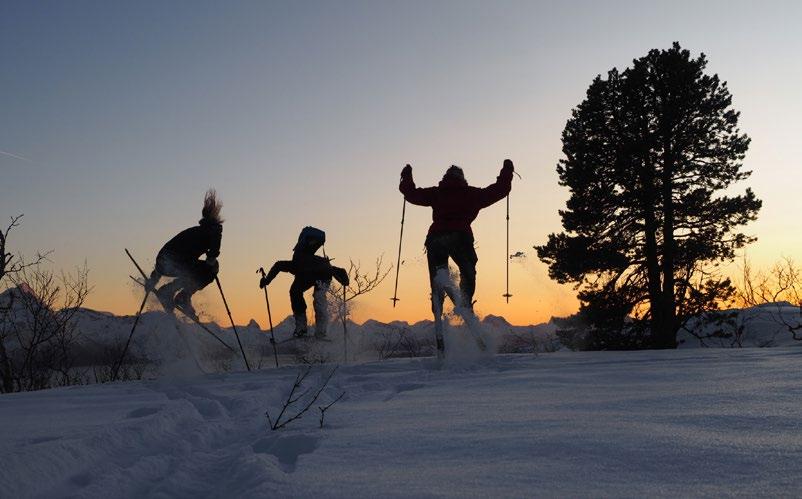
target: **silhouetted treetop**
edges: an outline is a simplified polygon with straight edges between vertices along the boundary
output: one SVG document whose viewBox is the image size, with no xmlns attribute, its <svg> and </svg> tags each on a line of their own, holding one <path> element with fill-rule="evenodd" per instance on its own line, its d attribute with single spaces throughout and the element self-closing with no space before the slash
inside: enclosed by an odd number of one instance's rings
<svg viewBox="0 0 802 499">
<path fill-rule="evenodd" d="M 715 304 L 731 292 L 730 282 L 710 272 L 716 263 L 733 259 L 735 251 L 755 239 L 739 231 L 739 227 L 755 219 L 762 203 L 749 188 L 739 195 L 722 194 L 735 183 L 748 178 L 751 172 L 743 169 L 743 161 L 751 139 L 737 128 L 740 114 L 731 107 L 732 95 L 718 76 L 704 73 L 708 61 L 703 53 L 696 58 L 676 43 L 668 50 L 652 50 L 623 71 L 612 69 L 605 78 L 597 75 L 587 90 L 586 98 L 573 110 L 562 135 L 564 157 L 557 166 L 560 184 L 570 189 L 570 197 L 560 214 L 564 232 L 550 235 L 546 244 L 536 247 L 539 256 L 549 267 L 550 276 L 560 282 L 577 284 L 583 313 L 595 318 L 592 323 L 613 330 L 640 328 L 638 334 L 648 334 L 653 346 L 672 348 L 676 345 L 676 333 L 688 316 Z M 637 320 L 625 324 L 627 314 Z"/>
</svg>

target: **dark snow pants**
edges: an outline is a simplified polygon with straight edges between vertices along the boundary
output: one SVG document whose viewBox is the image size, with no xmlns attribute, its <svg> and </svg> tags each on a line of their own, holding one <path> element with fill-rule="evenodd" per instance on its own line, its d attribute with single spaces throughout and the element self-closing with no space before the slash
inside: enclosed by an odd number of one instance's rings
<svg viewBox="0 0 802 499">
<path fill-rule="evenodd" d="M 156 272 L 167 277 L 174 277 L 175 279 L 160 288 L 165 293 L 169 291 L 172 297 L 181 289 L 188 297 L 213 282 L 219 270 L 219 265 L 215 264 L 210 264 L 203 260 L 190 259 L 189 261 L 168 253 L 158 255 L 156 262 Z"/>
<path fill-rule="evenodd" d="M 463 305 L 472 308 L 473 296 L 475 291 L 476 275 L 476 264 L 478 260 L 474 247 L 474 241 L 471 234 L 463 232 L 454 231 L 431 234 L 427 237 L 425 244 L 427 251 L 427 259 L 433 300 L 432 305 L 433 311 L 437 313 L 437 305 L 442 310 L 445 292 L 434 282 L 438 269 L 448 269 L 448 259 L 451 258 L 458 267 L 460 274 L 460 290 L 463 296 Z"/>
<path fill-rule="evenodd" d="M 331 281 L 331 277 L 330 273 L 297 273 L 289 291 L 292 310 L 295 316 L 305 316 L 307 307 L 304 297 L 304 292 L 314 287 L 313 305 L 315 312 L 315 318 L 316 322 L 325 322 L 325 297 L 321 297 L 318 293 L 325 292 L 324 286 L 326 289 Z"/>
</svg>

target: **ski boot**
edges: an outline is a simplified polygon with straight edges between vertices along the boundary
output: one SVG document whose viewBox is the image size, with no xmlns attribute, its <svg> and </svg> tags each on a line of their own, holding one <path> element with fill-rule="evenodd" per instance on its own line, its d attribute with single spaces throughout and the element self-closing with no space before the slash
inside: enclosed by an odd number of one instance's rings
<svg viewBox="0 0 802 499">
<path fill-rule="evenodd" d="M 307 320 L 305 315 L 301 316 L 301 315 L 294 316 L 295 322 L 295 328 L 293 334 L 294 337 L 298 338 L 302 338 L 306 337 L 308 331 L 307 324 Z"/>
<path fill-rule="evenodd" d="M 195 321 L 199 320 L 196 312 L 191 302 L 191 297 L 184 289 L 175 296 L 175 307 L 184 314 L 191 319 Z"/>
<path fill-rule="evenodd" d="M 436 335 L 436 357 L 438 360 L 442 360 L 445 358 L 444 349 L 444 341 L 442 336 L 438 335 L 437 337 Z"/>
<path fill-rule="evenodd" d="M 318 324 L 315 325 L 315 329 L 314 336 L 315 340 L 326 340 L 327 338 L 327 333 L 325 325 L 323 325 L 319 326 Z"/>
</svg>

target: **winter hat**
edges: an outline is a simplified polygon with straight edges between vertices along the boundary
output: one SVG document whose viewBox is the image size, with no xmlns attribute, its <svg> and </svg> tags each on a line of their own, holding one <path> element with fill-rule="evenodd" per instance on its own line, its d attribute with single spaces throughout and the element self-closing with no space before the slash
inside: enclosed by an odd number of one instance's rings
<svg viewBox="0 0 802 499">
<path fill-rule="evenodd" d="M 452 166 L 448 168 L 444 176 L 444 178 L 446 177 L 453 176 L 457 177 L 465 181 L 464 172 L 459 166 L 453 165 Z"/>
</svg>

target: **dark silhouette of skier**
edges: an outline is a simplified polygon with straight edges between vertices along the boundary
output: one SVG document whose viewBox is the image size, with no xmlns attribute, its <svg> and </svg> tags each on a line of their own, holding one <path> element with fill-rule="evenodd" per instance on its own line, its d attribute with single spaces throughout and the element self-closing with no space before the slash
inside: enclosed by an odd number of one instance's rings
<svg viewBox="0 0 802 499">
<path fill-rule="evenodd" d="M 438 186 L 419 188 L 415 185 L 412 174 L 412 167 L 408 165 L 402 170 L 399 189 L 409 203 L 421 206 L 431 206 L 433 221 L 429 229 L 425 242 L 432 295 L 432 309 L 435 316 L 436 324 L 439 324 L 445 293 L 441 286 L 436 285 L 435 278 L 439 269 L 447 269 L 450 257 L 460 270 L 460 288 L 463 306 L 472 312 L 473 298 L 476 282 L 476 264 L 478 260 L 474 247 L 474 241 L 471 224 L 481 210 L 504 198 L 510 192 L 514 168 L 511 160 L 506 159 L 495 183 L 483 188 L 473 187 L 468 184 L 461 168 L 455 165 L 448 168 Z M 438 350 L 442 352 L 443 347 L 441 332 L 437 334 Z"/>
<path fill-rule="evenodd" d="M 211 189 L 205 194 L 202 216 L 199 225 L 185 229 L 171 239 L 162 247 L 157 256 L 155 268 L 146 284 L 152 290 L 163 276 L 176 278 L 154 291 L 166 312 L 172 312 L 174 306 L 189 316 L 198 319 L 191 302 L 192 295 L 214 281 L 219 269 L 217 259 L 219 255 L 222 235 L 222 221 L 220 214 L 222 204 L 217 197 L 215 190 Z M 199 258 L 205 254 L 205 261 Z"/>
<path fill-rule="evenodd" d="M 313 301 L 313 306 L 315 313 L 315 338 L 322 338 L 326 337 L 327 315 L 327 304 L 325 296 L 333 276 L 343 286 L 348 286 L 349 280 L 347 272 L 342 268 L 332 266 L 329 259 L 315 254 L 325 243 L 325 233 L 319 229 L 307 226 L 301 232 L 294 248 L 292 260 L 278 261 L 273 265 L 267 275 L 260 280 L 259 287 L 263 288 L 271 283 L 274 278 L 281 272 L 287 272 L 295 275 L 289 291 L 295 325 L 294 336 L 299 337 L 305 336 L 308 330 L 306 313 L 307 305 L 303 295 L 309 288 L 314 288 Z"/>
</svg>

